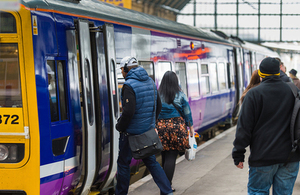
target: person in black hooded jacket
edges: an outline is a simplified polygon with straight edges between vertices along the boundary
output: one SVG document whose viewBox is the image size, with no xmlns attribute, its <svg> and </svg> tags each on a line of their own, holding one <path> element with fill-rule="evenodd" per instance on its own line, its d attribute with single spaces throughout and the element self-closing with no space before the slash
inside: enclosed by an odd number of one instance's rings
<svg viewBox="0 0 300 195">
<path fill-rule="evenodd" d="M 292 112 L 294 104 L 294 97 L 289 86 L 279 78 L 279 62 L 274 58 L 267 57 L 261 63 L 259 69 L 259 76 L 263 79 L 260 85 L 248 91 L 243 102 L 237 125 L 232 156 L 237 167 L 242 169 L 245 156 L 246 147 L 250 145 L 250 155 L 248 160 L 249 168 L 248 194 L 269 194 L 269 189 L 273 184 L 273 195 L 288 194 L 292 194 L 294 184 L 298 173 L 300 156 L 297 152 L 290 160 L 288 164 L 284 166 L 292 149 L 291 139 L 289 131 Z"/>
</svg>

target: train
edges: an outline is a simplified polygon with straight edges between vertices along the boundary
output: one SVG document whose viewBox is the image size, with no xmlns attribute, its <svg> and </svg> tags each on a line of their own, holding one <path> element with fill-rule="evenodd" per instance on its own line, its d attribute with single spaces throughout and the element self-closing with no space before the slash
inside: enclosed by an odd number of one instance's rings
<svg viewBox="0 0 300 195">
<path fill-rule="evenodd" d="M 181 87 L 188 97 L 194 123 L 194 129 L 199 134 L 213 133 L 212 129 L 219 124 L 230 124 L 242 93 L 249 81 L 253 70 L 257 68 L 261 60 L 267 56 L 276 57 L 277 53 L 267 48 L 240 40 L 236 37 L 226 37 L 214 32 L 208 31 L 94 0 L 20 0 L 20 10 L 0 10 L 0 194 L 10 195 L 95 194 L 113 194 L 116 180 L 119 134 L 115 128 L 116 122 L 121 113 L 120 98 L 120 90 L 124 81 L 120 76 L 119 61 L 126 56 L 134 56 L 153 79 L 158 87 L 165 71 L 172 70 L 178 75 Z M 133 170 L 139 166 L 140 162 L 133 160 L 131 166 Z"/>
</svg>

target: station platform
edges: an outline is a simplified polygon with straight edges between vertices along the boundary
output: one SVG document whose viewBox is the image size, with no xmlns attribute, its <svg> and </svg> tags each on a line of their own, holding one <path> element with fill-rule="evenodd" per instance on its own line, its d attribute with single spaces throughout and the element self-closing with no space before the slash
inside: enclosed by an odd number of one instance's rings
<svg viewBox="0 0 300 195">
<path fill-rule="evenodd" d="M 176 166 L 173 181 L 172 187 L 176 189 L 173 195 L 199 195 L 197 194 L 206 195 L 240 195 L 247 194 L 248 170 L 248 165 L 247 161 L 249 154 L 249 148 L 247 148 L 246 156 L 244 165 L 244 169 L 238 169 L 234 164 L 231 155 L 235 134 L 236 126 L 235 126 L 223 132 L 214 138 L 197 147 L 196 159 L 192 161 L 187 161 L 184 156 L 179 157 L 176 162 Z M 128 195 L 151 195 L 160 194 L 159 189 L 154 182 L 150 174 L 130 185 Z M 295 185 L 293 195 L 300 195 L 300 175 L 299 173 Z M 271 189 L 269 194 L 272 194 Z"/>
</svg>

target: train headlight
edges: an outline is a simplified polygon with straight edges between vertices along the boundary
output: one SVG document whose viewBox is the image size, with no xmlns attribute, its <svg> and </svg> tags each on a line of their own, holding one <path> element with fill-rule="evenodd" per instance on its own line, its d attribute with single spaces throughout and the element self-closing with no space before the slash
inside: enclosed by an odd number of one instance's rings
<svg viewBox="0 0 300 195">
<path fill-rule="evenodd" d="M 1 144 L 0 147 L 0 161 L 2 161 L 6 160 L 9 154 L 9 152 L 8 148 L 4 145 Z"/>
<path fill-rule="evenodd" d="M 24 157 L 24 144 L 14 143 L 0 143 L 0 163 L 17 163 L 21 161 Z"/>
</svg>

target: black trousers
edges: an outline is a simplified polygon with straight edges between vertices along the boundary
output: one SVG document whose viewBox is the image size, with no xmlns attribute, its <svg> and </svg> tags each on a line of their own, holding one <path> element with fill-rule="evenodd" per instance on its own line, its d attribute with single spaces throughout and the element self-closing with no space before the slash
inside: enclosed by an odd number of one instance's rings
<svg viewBox="0 0 300 195">
<path fill-rule="evenodd" d="M 176 161 L 177 157 L 179 153 L 179 151 L 177 150 L 170 150 L 168 151 L 163 151 L 161 152 L 162 158 L 162 166 L 165 172 L 167 177 L 172 185 L 172 181 L 175 169 Z"/>
</svg>

